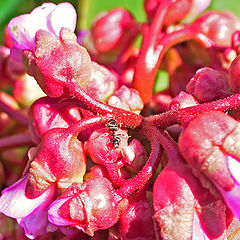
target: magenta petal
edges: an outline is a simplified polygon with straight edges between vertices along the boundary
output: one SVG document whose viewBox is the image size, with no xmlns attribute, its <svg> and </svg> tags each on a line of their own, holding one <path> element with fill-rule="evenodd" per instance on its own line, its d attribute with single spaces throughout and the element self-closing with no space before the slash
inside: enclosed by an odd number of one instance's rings
<svg viewBox="0 0 240 240">
<path fill-rule="evenodd" d="M 225 191 L 225 190 L 219 188 L 219 190 L 221 193 L 227 205 L 231 210 L 234 215 L 240 220 L 240 185 L 236 183 L 233 188 L 229 191 Z"/>
<path fill-rule="evenodd" d="M 22 52 L 25 48 L 24 49 L 23 45 L 16 44 L 15 46 L 14 44 L 13 48 L 12 46 L 10 50 L 11 58 L 19 63 L 20 62 L 22 62 Z"/>
<path fill-rule="evenodd" d="M 62 205 L 63 204 L 67 201 L 73 197 L 68 197 L 66 198 L 59 199 L 53 202 L 49 208 L 48 213 L 48 218 L 49 222 L 50 222 L 58 226 L 65 226 L 72 225 L 75 223 L 62 218 L 59 214 L 59 209 Z"/>
<path fill-rule="evenodd" d="M 47 214 L 47 209 L 50 203 L 51 202 L 45 202 L 45 203 L 41 205 L 37 208 L 29 215 L 28 216 L 21 219 L 17 219 L 20 226 L 24 228 L 25 234 L 28 238 L 33 239 L 38 236 L 45 234 L 48 232 L 52 232 L 57 230 L 58 228 L 47 221 L 46 212 Z"/>
<path fill-rule="evenodd" d="M 26 175 L 25 177 L 21 179 L 13 185 L 7 188 L 2 192 L 2 196 L 0 198 L 0 212 L 6 215 L 7 216 L 14 218 L 23 218 L 28 215 L 32 213 L 37 207 L 46 201 L 52 200 L 53 196 L 53 192 L 54 192 L 52 188 L 50 188 L 37 198 L 33 199 L 30 199 L 25 196 L 25 190 L 26 184 L 28 180 Z"/>
<path fill-rule="evenodd" d="M 226 191 L 218 186 L 217 186 L 223 197 L 227 205 L 231 210 L 234 215 L 240 220 L 240 177 L 240 164 L 238 160 L 232 157 L 228 156 L 227 160 L 228 162 L 228 169 L 232 176 L 235 181 L 234 187 L 229 191 Z"/>
<path fill-rule="evenodd" d="M 25 49 L 29 49 L 33 50 L 34 48 L 34 41 L 36 30 L 34 23 L 33 25 L 32 16 L 31 18 L 30 14 L 24 14 L 12 19 L 9 23 L 8 26 L 9 31 L 12 39 L 23 48 Z"/>
</svg>

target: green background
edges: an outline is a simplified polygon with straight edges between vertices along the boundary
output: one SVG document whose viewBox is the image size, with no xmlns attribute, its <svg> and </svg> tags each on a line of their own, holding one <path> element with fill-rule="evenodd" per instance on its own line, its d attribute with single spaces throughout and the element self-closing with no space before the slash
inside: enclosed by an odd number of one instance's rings
<svg viewBox="0 0 240 240">
<path fill-rule="evenodd" d="M 143 21 L 145 19 L 145 15 L 143 9 L 143 0 L 72 0 L 68 2 L 70 2 L 74 5 L 78 12 L 79 19 L 78 23 L 78 28 L 89 28 L 96 14 L 102 11 L 110 9 L 114 7 L 124 7 L 130 10 L 133 14 L 139 21 Z M 37 0 L 0 0 L 0 34 L 2 34 L 4 28 L 11 18 L 18 15 L 25 13 L 29 13 L 34 7 L 38 6 L 47 1 Z M 211 4 L 210 8 L 214 9 L 223 10 L 229 10 L 233 11 L 236 15 L 240 16 L 240 7 L 239 0 L 213 0 Z M 56 3 L 65 2 L 63 1 L 56 1 L 50 1 Z"/>
</svg>

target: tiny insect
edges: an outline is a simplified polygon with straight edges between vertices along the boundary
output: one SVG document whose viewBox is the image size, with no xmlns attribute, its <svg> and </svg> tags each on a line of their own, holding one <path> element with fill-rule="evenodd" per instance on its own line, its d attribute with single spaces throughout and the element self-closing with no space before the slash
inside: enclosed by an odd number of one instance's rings
<svg viewBox="0 0 240 240">
<path fill-rule="evenodd" d="M 120 130 L 119 129 L 119 127 L 115 119 L 109 119 L 107 125 L 108 130 L 113 134 L 111 134 L 112 138 L 110 141 L 111 142 L 113 147 L 116 148 L 118 148 L 119 147 L 120 139 L 117 135 L 116 137 L 116 131 Z"/>
</svg>

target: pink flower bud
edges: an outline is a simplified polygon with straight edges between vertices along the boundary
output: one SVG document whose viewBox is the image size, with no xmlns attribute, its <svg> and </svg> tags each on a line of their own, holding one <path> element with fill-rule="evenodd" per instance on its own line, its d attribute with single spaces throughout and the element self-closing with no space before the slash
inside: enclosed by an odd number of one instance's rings
<svg viewBox="0 0 240 240">
<path fill-rule="evenodd" d="M 233 61 L 230 66 L 229 71 L 229 85 L 231 89 L 233 92 L 238 93 L 240 92 L 240 79 L 239 75 L 240 67 L 240 56 L 237 56 Z"/>
<path fill-rule="evenodd" d="M 173 1 L 167 14 L 164 21 L 165 25 L 168 25 L 178 21 L 184 18 L 189 12 L 191 8 L 192 4 L 192 0 L 175 0 L 177 1 Z M 150 19 L 153 19 L 155 15 L 160 2 L 165 1 L 163 0 L 145 0 L 144 3 L 144 7 L 147 14 Z"/>
<path fill-rule="evenodd" d="M 220 197 L 217 197 L 211 194 L 209 190 L 203 187 L 198 179 L 192 174 L 192 170 L 185 163 L 175 162 L 168 164 L 159 174 L 154 184 L 153 193 L 153 201 L 155 213 L 154 217 L 155 217 L 159 225 L 163 239 L 207 239 L 207 240 L 220 238 L 225 239 L 226 235 L 225 228 L 226 230 L 226 208 Z"/>
<path fill-rule="evenodd" d="M 119 159 L 122 155 L 122 149 L 126 147 L 128 144 L 128 134 L 124 131 L 120 129 L 115 133 L 116 137 L 117 137 L 119 142 L 119 146 L 115 148 L 112 143 L 113 138 L 111 134 L 108 130 L 103 128 L 104 129 L 95 130 L 91 135 L 87 142 L 85 142 L 84 147 L 85 150 L 87 154 L 89 154 L 93 162 L 94 162 L 101 165 L 106 165 L 104 164 L 108 162 L 113 160 L 111 159 Z"/>
<path fill-rule="evenodd" d="M 60 128 L 54 128 L 45 133 L 38 147 L 36 154 L 31 164 L 29 171 L 30 173 L 28 178 L 28 182 L 26 188 L 26 195 L 30 198 L 34 198 L 38 196 L 50 186 L 56 184 L 59 190 L 63 191 L 69 187 L 73 182 L 77 182 L 81 183 L 86 170 L 86 159 L 82 144 L 77 138 L 77 136 L 73 136 L 68 131 L 68 129 Z"/>
<path fill-rule="evenodd" d="M 144 147 L 140 141 L 136 139 L 133 139 L 129 144 L 129 145 L 123 148 L 123 156 L 124 160 L 127 164 L 126 167 L 132 171 L 136 173 L 138 173 L 143 167 L 147 160 L 147 155 L 146 151 Z"/>
<path fill-rule="evenodd" d="M 240 178 L 238 173 L 240 165 L 239 162 L 240 156 L 239 152 L 240 130 L 239 122 L 222 112 L 211 112 L 202 114 L 191 122 L 185 130 L 180 134 L 179 145 L 180 149 L 185 158 L 192 167 L 198 169 L 206 175 L 215 185 L 221 193 L 226 203 L 236 217 L 240 218 L 240 204 L 239 206 L 240 201 L 239 196 Z"/>
<path fill-rule="evenodd" d="M 182 153 L 191 166 L 198 169 L 203 172 L 213 181 L 225 189 L 230 189 L 233 187 L 234 183 L 228 170 L 226 159 L 227 155 L 223 149 L 227 136 L 231 134 L 238 126 L 238 122 L 226 114 L 221 112 L 214 112 L 204 113 L 192 121 L 190 123 L 186 129 L 181 133 L 179 140 L 179 146 Z"/>
<path fill-rule="evenodd" d="M 102 53 L 111 51 L 112 52 L 119 52 L 126 42 L 124 41 L 128 40 L 135 23 L 135 21 L 131 14 L 125 9 L 118 8 L 112 10 L 107 13 L 104 13 L 97 18 L 93 24 L 91 28 L 91 36 L 95 47 L 98 52 Z"/>
<path fill-rule="evenodd" d="M 39 86 L 34 78 L 27 74 L 23 74 L 20 79 L 16 80 L 14 83 L 13 94 L 15 98 L 18 102 L 24 106 L 29 106 L 36 100 L 41 97 L 45 96 L 45 94 Z"/>
<path fill-rule="evenodd" d="M 57 99 L 47 97 L 43 97 L 34 102 L 31 106 L 29 112 L 29 128 L 31 136 L 33 141 L 38 145 L 41 139 L 46 132 L 53 128 L 66 128 L 70 126 L 70 124 L 75 122 L 81 119 L 80 113 L 78 109 L 72 107 L 71 105 Z"/>
<path fill-rule="evenodd" d="M 169 105 L 169 108 L 172 110 L 178 110 L 183 108 L 190 107 L 196 105 L 200 104 L 199 103 L 192 95 L 187 93 L 183 91 L 182 91 L 175 97 L 174 97 Z"/>
<path fill-rule="evenodd" d="M 84 180 L 92 179 L 102 177 L 102 178 L 106 178 L 108 179 L 109 177 L 107 169 L 103 166 L 99 165 L 93 165 L 95 166 L 91 167 L 90 172 L 89 172 L 84 175 Z"/>
<path fill-rule="evenodd" d="M 91 76 L 89 80 L 86 85 L 85 89 L 88 94 L 94 98 L 100 101 L 105 102 L 108 98 L 108 97 L 112 95 L 115 90 L 118 86 L 118 75 L 112 71 L 109 70 L 105 67 L 94 62 L 92 62 L 92 71 Z"/>
<path fill-rule="evenodd" d="M 119 206 L 120 210 L 120 214 L 119 221 L 113 228 L 117 228 L 120 233 L 121 239 L 124 240 L 133 240 L 137 239 L 146 240 L 154 240 L 155 238 L 153 222 L 153 210 L 150 206 L 146 198 L 142 198 L 131 202 L 131 199 L 129 202 L 126 200 L 122 201 L 120 205 Z"/>
<path fill-rule="evenodd" d="M 127 87 L 123 85 L 124 86 L 122 86 L 114 92 L 114 93 L 108 100 L 108 104 L 126 110 L 139 114 L 143 108 L 143 103 L 141 98 L 137 90 L 130 88 Z"/>
<path fill-rule="evenodd" d="M 199 31 L 215 42 L 217 45 L 226 46 L 231 46 L 231 43 L 232 35 L 235 31 L 239 29 L 240 25 L 240 19 L 230 12 L 218 11 L 208 11 L 200 17 L 193 23 L 194 29 Z"/>
<path fill-rule="evenodd" d="M 89 55 L 86 50 L 77 43 L 75 34 L 69 30 L 62 28 L 61 30 L 59 39 L 48 32 L 40 29 L 36 34 L 36 49 L 35 53 L 25 50 L 24 54 L 25 56 L 27 72 L 35 78 L 42 89 L 49 97 L 59 97 L 63 96 L 68 97 L 72 95 L 68 86 L 72 84 L 80 85 L 81 87 L 85 87 L 91 76 L 91 60 Z"/>
<path fill-rule="evenodd" d="M 191 94 L 201 103 L 209 102 L 230 96 L 231 94 L 228 84 L 228 77 L 225 73 L 211 68 L 206 67 L 198 70 L 194 76 L 187 85 L 186 88 L 187 88 L 187 92 Z"/>
<path fill-rule="evenodd" d="M 157 114 L 164 112 L 168 110 L 169 110 L 169 105 L 172 100 L 172 97 L 168 94 L 163 92 L 159 92 L 154 94 L 151 100 L 150 105 L 154 113 Z"/>
<path fill-rule="evenodd" d="M 73 226 L 93 237 L 94 232 L 100 229 L 106 229 L 112 226 L 117 222 L 119 217 L 118 206 L 116 202 L 115 197 L 114 190 L 111 184 L 107 179 L 103 178 L 96 178 L 88 180 L 81 184 L 74 184 L 64 192 L 64 194 L 57 199 L 50 207 L 48 211 L 48 218 L 50 222 L 58 226 Z"/>
<path fill-rule="evenodd" d="M 232 47 L 236 52 L 238 56 L 240 53 L 240 32 L 238 29 L 237 31 L 233 33 L 232 38 Z"/>
</svg>

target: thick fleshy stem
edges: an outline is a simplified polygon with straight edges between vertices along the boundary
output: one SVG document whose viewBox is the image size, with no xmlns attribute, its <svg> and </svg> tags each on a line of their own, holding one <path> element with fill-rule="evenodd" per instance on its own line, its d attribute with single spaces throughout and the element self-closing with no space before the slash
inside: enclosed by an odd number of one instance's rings
<svg viewBox="0 0 240 240">
<path fill-rule="evenodd" d="M 17 109 L 12 108 L 10 105 L 8 105 L 1 100 L 0 101 L 0 111 L 2 111 L 6 113 L 11 117 L 17 121 L 19 123 L 25 126 L 28 126 L 29 122 L 28 117 L 21 111 Z"/>
<path fill-rule="evenodd" d="M 240 94 L 236 94 L 227 98 L 207 103 L 201 104 L 186 108 L 181 109 L 176 111 L 177 110 L 171 110 L 158 115 L 151 116 L 145 119 L 148 121 L 152 123 L 159 128 L 165 129 L 167 127 L 178 123 L 184 126 L 189 125 L 187 124 L 200 114 L 205 112 L 214 111 L 212 110 L 222 111 L 224 112 L 230 110 L 240 107 Z"/>
<path fill-rule="evenodd" d="M 141 125 L 143 120 L 142 116 L 136 114 L 131 112 L 105 104 L 93 98 L 89 95 L 79 86 L 75 84 L 69 84 L 69 92 L 71 92 L 74 97 L 80 101 L 80 106 L 88 110 L 101 115 L 112 115 L 112 119 L 113 117 L 121 127 L 131 128 L 135 128 L 140 126 Z"/>
<path fill-rule="evenodd" d="M 147 184 L 150 179 L 153 175 L 159 165 L 162 153 L 162 148 L 159 142 L 158 135 L 158 130 L 150 124 L 148 123 L 143 123 L 143 127 L 142 127 L 141 131 L 147 138 L 150 142 L 151 146 L 151 153 L 147 162 L 141 171 L 133 178 L 128 180 L 127 179 L 125 184 L 120 188 L 116 190 L 116 193 L 119 197 L 119 201 L 127 197 L 131 194 L 138 189 L 140 189 Z"/>
<path fill-rule="evenodd" d="M 149 94 L 151 97 L 151 93 L 144 93 L 146 88 L 148 92 L 153 86 L 152 83 L 152 79 L 150 82 L 150 86 L 146 87 L 147 80 L 151 74 L 154 74 L 157 70 L 155 66 L 157 62 L 158 57 L 161 51 L 161 47 L 158 47 L 158 40 L 161 34 L 162 29 L 165 17 L 170 6 L 172 2 L 171 0 L 164 0 L 160 2 L 160 3 L 152 23 L 150 26 L 148 25 L 145 26 L 142 44 L 140 50 L 133 81 L 133 87 L 138 90 L 141 96 L 144 103 L 147 103 L 149 100 Z M 155 74 L 152 78 L 155 79 Z"/>
<path fill-rule="evenodd" d="M 0 138 L 0 149 L 4 149 L 17 147 L 22 146 L 29 146 L 33 145 L 33 143 L 30 134 L 26 133 L 27 134 L 23 133 L 25 134 L 18 134 L 11 136 L 4 137 Z"/>
<path fill-rule="evenodd" d="M 152 37 L 154 41 L 154 44 L 148 46 L 148 48 L 144 50 L 142 54 L 141 51 L 139 56 L 133 81 L 133 87 L 138 90 L 141 96 L 143 101 L 145 104 L 149 102 L 152 96 L 152 92 L 154 83 L 157 73 L 159 67 L 161 63 L 163 57 L 167 50 L 178 43 L 189 40 L 195 40 L 201 43 L 205 48 L 209 48 L 216 45 L 214 42 L 201 33 L 197 32 L 194 25 L 190 25 L 183 28 L 183 29 L 173 32 L 169 34 L 166 34 L 160 38 Z M 150 33 L 148 37 L 151 37 Z"/>
</svg>

